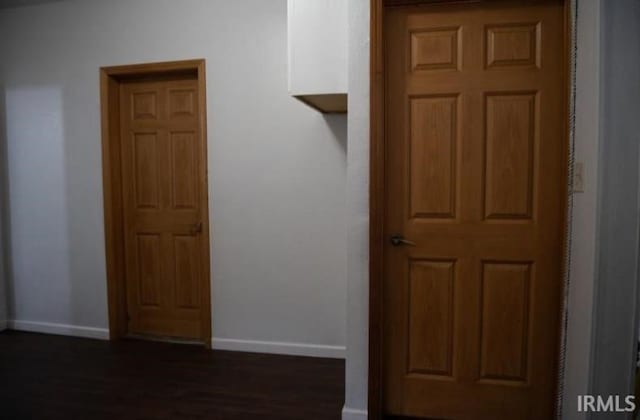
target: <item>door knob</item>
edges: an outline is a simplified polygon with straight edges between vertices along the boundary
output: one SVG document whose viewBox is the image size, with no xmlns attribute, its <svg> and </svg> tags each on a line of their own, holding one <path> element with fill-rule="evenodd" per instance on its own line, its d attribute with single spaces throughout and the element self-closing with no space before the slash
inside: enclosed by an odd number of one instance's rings
<svg viewBox="0 0 640 420">
<path fill-rule="evenodd" d="M 406 239 L 401 235 L 399 234 L 395 234 L 391 236 L 390 241 L 393 246 L 407 245 L 412 246 L 416 246 L 416 243 Z"/>
<path fill-rule="evenodd" d="M 191 227 L 190 232 L 193 235 L 198 234 L 202 232 L 203 226 L 202 222 L 197 222 Z"/>
</svg>

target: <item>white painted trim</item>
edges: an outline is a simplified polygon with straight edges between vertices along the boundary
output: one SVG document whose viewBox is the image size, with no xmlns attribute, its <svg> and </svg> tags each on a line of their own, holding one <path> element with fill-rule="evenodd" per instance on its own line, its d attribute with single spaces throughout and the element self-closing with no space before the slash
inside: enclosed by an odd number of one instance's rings
<svg viewBox="0 0 640 420">
<path fill-rule="evenodd" d="M 109 333 L 108 329 L 102 328 L 87 327 L 52 323 L 11 320 L 6 322 L 8 329 L 31 332 L 79 337 L 85 338 L 107 340 L 109 339 Z"/>
<path fill-rule="evenodd" d="M 341 359 L 345 358 L 346 348 L 343 346 L 337 346 L 310 344 L 280 342 L 249 340 L 219 338 L 212 338 L 212 348 L 216 350 L 223 350 L 262 353 L 279 354 L 301 356 L 317 357 Z"/>
<path fill-rule="evenodd" d="M 6 330 L 8 327 L 8 322 L 5 320 L 0 320 L 0 331 Z"/>
<path fill-rule="evenodd" d="M 345 346 L 336 346 L 309 344 L 263 341 L 220 338 L 212 338 L 212 349 L 236 351 L 290 355 L 341 359 L 345 357 Z M 22 331 L 79 337 L 105 340 L 109 339 L 109 329 L 40 322 L 12 320 L 5 322 L 7 329 Z M 0 331 L 3 325 L 0 320 Z"/>
<path fill-rule="evenodd" d="M 352 409 L 345 406 L 344 407 L 342 411 L 342 420 L 367 420 L 368 416 L 368 415 L 367 411 Z"/>
</svg>

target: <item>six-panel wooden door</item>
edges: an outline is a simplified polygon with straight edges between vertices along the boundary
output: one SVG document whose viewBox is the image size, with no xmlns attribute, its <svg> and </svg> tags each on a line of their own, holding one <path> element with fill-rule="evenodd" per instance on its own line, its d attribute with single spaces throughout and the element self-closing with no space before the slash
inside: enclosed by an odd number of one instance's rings
<svg viewBox="0 0 640 420">
<path fill-rule="evenodd" d="M 383 366 L 384 410 L 390 414 L 445 419 L 552 419 L 555 399 L 561 292 L 562 244 L 566 195 L 566 179 L 564 7 L 561 1 L 494 2 L 389 8 L 385 21 L 386 129 L 386 185 Z M 398 234 L 394 245 L 388 239 Z"/>
<path fill-rule="evenodd" d="M 200 137 L 199 105 L 197 79 L 187 77 L 177 77 L 165 80 L 147 81 L 126 81 L 121 84 L 120 92 L 123 199 L 128 328 L 130 334 L 172 337 L 197 340 L 203 335 L 203 304 L 204 292 L 201 279 L 203 274 L 202 247 L 203 214 L 207 202 L 201 195 L 201 171 L 203 162 Z"/>
</svg>

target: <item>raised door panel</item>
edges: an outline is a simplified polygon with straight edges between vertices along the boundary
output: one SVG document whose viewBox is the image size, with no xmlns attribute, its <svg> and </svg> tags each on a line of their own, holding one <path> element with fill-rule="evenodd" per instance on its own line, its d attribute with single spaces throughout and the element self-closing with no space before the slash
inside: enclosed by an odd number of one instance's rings
<svg viewBox="0 0 640 420">
<path fill-rule="evenodd" d="M 131 118 L 133 121 L 146 120 L 156 120 L 158 117 L 158 95 L 156 91 L 139 91 L 131 94 Z"/>
<path fill-rule="evenodd" d="M 133 148 L 134 178 L 133 183 L 135 194 L 135 207 L 138 209 L 157 209 L 160 207 L 159 162 L 159 135 L 155 132 L 144 132 L 132 134 Z"/>
<path fill-rule="evenodd" d="M 196 102 L 196 90 L 189 88 L 181 88 L 177 89 L 168 89 L 168 100 L 169 118 L 172 119 L 190 117 L 192 118 L 196 116 L 197 103 Z"/>
<path fill-rule="evenodd" d="M 196 309 L 200 307 L 199 279 L 198 242 L 197 237 L 190 235 L 174 235 L 175 280 L 176 300 L 176 307 L 180 309 Z"/>
<path fill-rule="evenodd" d="M 530 291 L 532 272 L 532 263 L 494 262 L 484 262 L 482 274 L 482 294 L 481 335 L 480 378 L 507 381 L 525 382 L 528 376 L 527 372 L 528 360 Z"/>
<path fill-rule="evenodd" d="M 454 95 L 414 97 L 410 101 L 410 218 L 454 218 L 456 214 L 457 179 L 456 174 L 457 167 L 458 119 L 458 95 Z"/>
<path fill-rule="evenodd" d="M 138 269 L 138 276 L 139 304 L 144 308 L 159 307 L 161 303 L 160 295 L 162 292 L 163 286 L 161 280 L 162 271 L 161 266 L 161 246 L 160 235 L 156 234 L 138 234 L 136 237 L 136 262 Z"/>
<path fill-rule="evenodd" d="M 408 373 L 444 376 L 453 376 L 454 297 L 455 261 L 447 261 L 415 260 L 410 262 L 409 279 L 409 301 L 408 316 L 409 322 L 408 365 Z"/>
<path fill-rule="evenodd" d="M 533 215 L 535 168 L 535 145 L 537 129 L 536 92 L 525 92 L 523 93 L 503 93 L 487 94 L 485 104 L 486 125 L 485 200 L 485 219 L 531 219 Z"/>
<path fill-rule="evenodd" d="M 411 71 L 417 71 L 444 70 L 459 70 L 461 62 L 461 29 L 458 27 L 450 27 L 446 28 L 434 28 L 412 31 L 410 36 L 411 48 Z"/>
<path fill-rule="evenodd" d="M 197 144 L 197 138 L 194 132 L 172 132 L 170 135 L 171 151 L 171 179 L 172 205 L 174 209 L 195 209 L 197 205 L 197 168 L 195 155 Z"/>
<path fill-rule="evenodd" d="M 541 55 L 540 45 L 541 43 L 541 24 L 539 23 L 519 23 L 495 25 L 491 25 L 486 28 L 486 65 L 488 68 L 515 67 L 540 67 Z"/>
</svg>

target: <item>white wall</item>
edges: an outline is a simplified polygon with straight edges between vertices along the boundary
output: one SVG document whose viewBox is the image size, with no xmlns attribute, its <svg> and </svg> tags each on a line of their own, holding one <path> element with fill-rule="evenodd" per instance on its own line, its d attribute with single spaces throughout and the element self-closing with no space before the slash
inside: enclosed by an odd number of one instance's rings
<svg viewBox="0 0 640 420">
<path fill-rule="evenodd" d="M 575 151 L 577 160 L 583 161 L 586 178 L 585 192 L 575 196 L 573 218 L 571 281 L 569 301 L 569 322 L 566 374 L 564 380 L 564 404 L 563 419 L 581 419 L 585 416 L 576 412 L 576 395 L 586 393 L 589 378 L 593 297 L 598 167 L 597 163 L 599 134 L 600 104 L 599 86 L 600 82 L 600 0 L 580 0 L 578 29 L 577 126 Z M 346 385 L 346 402 L 343 420 L 365 419 L 367 406 L 368 307 L 368 236 L 369 140 L 369 0 L 349 0 L 349 81 L 348 178 L 349 209 L 348 220 L 348 287 Z"/>
<path fill-rule="evenodd" d="M 640 77 L 640 2 L 636 0 L 619 0 L 602 3 L 602 97 L 603 109 L 599 180 L 600 186 L 598 215 L 597 268 L 597 279 L 595 290 L 592 366 L 590 393 L 597 395 L 628 395 L 634 393 L 637 349 L 638 271 L 640 219 L 639 179 L 640 169 Z M 592 419 L 610 419 L 610 413 L 593 414 Z"/>
<path fill-rule="evenodd" d="M 596 258 L 598 181 L 601 108 L 601 0 L 579 0 L 578 4 L 576 98 L 575 161 L 584 163 L 585 193 L 574 193 L 573 200 L 570 277 L 570 288 L 569 292 L 565 374 L 564 382 L 563 419 L 577 420 L 586 418 L 585 413 L 577 413 L 577 396 L 588 393 L 591 364 L 592 328 Z"/>
<path fill-rule="evenodd" d="M 289 90 L 292 95 L 325 94 L 332 93 L 347 93 L 347 0 L 288 0 L 288 35 L 289 57 Z"/>
<path fill-rule="evenodd" d="M 5 330 L 7 323 L 8 308 L 7 291 L 7 265 L 5 261 L 8 249 L 6 245 L 6 213 L 4 204 L 7 200 L 7 176 L 6 137 L 2 133 L 6 132 L 6 116 L 4 104 L 4 98 L 0 93 L 0 331 Z M 2 85 L 0 82 L 0 92 L 2 92 Z"/>
<path fill-rule="evenodd" d="M 345 342 L 346 274 L 346 116 L 325 117 L 287 95 L 287 25 L 286 0 L 181 0 L 72 0 L 44 5 L 0 11 L 0 95 L 6 102 L 9 171 L 11 271 L 11 316 L 15 325 L 29 328 L 47 323 L 103 329 L 108 325 L 107 314 L 99 107 L 99 66 L 199 58 L 207 59 L 209 173 L 212 251 L 213 325 L 214 345 L 220 347 L 341 356 Z"/>
<path fill-rule="evenodd" d="M 1 239 L 0 242 L 0 332 L 6 328 L 7 312 L 6 282 L 4 270 L 3 251 L 3 247 Z M 2 227 L 0 222 L 0 238 L 2 238 L 2 234 L 1 229 Z"/>
<path fill-rule="evenodd" d="M 6 285 L 6 279 L 4 259 L 4 248 L 2 222 L 2 213 L 0 210 L 0 331 L 6 330 L 8 310 L 7 306 Z M 2 184 L 1 186 L 2 178 L 2 171 L 0 170 L 0 199 L 2 199 Z M 0 169 L 3 164 L 2 155 L 0 152 Z"/>
<path fill-rule="evenodd" d="M 368 384 L 368 355 L 369 243 L 369 90 L 370 48 L 370 0 L 350 0 L 348 8 L 349 101 L 347 186 L 348 198 L 348 218 L 347 333 L 346 382 L 345 408 L 343 414 L 343 420 L 366 420 Z"/>
</svg>

